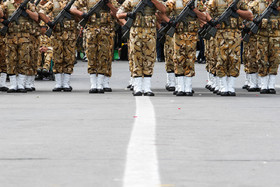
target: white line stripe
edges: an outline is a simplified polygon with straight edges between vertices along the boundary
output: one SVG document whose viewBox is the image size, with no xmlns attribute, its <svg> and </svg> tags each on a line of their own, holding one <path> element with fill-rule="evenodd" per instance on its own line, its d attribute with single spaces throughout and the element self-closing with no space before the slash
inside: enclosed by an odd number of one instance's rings
<svg viewBox="0 0 280 187">
<path fill-rule="evenodd" d="M 149 97 L 136 97 L 136 117 L 133 129 L 131 135 L 130 140 L 127 151 L 126 166 L 124 176 L 124 180 L 123 187 L 156 187 L 160 186 L 160 179 L 158 171 L 158 165 L 155 135 L 156 127 L 156 121 L 155 116 L 154 109 Z"/>
</svg>

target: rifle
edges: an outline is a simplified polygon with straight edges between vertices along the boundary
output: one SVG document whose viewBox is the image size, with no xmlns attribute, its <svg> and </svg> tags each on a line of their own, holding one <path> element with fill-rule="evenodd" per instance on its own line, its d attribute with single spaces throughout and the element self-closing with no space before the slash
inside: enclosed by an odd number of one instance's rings
<svg viewBox="0 0 280 187">
<path fill-rule="evenodd" d="M 144 8 L 147 6 L 152 7 L 155 5 L 150 1 L 152 0 L 141 0 L 137 5 L 132 12 L 132 14 L 136 15 L 137 12 L 141 12 L 142 15 L 144 15 Z M 128 17 L 126 24 L 122 27 L 123 34 L 122 39 L 127 39 L 129 38 L 129 34 L 130 28 L 131 28 L 135 18 Z"/>
<path fill-rule="evenodd" d="M 246 42 L 249 42 L 249 39 L 252 34 L 256 34 L 258 32 L 259 28 L 259 26 L 264 18 L 265 18 L 269 19 L 272 14 L 276 16 L 278 15 L 279 11 L 277 9 L 277 5 L 276 5 L 279 1 L 280 0 L 275 0 L 258 16 L 256 16 L 251 24 L 245 24 L 245 26 L 242 30 L 243 35 L 242 40 Z"/>
<path fill-rule="evenodd" d="M 101 9 L 105 6 L 106 6 L 105 1 L 106 0 L 101 0 L 96 4 L 88 11 L 87 16 L 82 19 L 79 23 L 82 27 L 85 27 L 86 23 L 87 25 L 88 20 L 94 13 L 98 15 Z M 99 16 L 100 18 L 100 15 Z"/>
<path fill-rule="evenodd" d="M 167 25 L 159 30 L 159 32 L 162 36 L 166 36 L 164 35 L 167 34 L 171 37 L 173 37 L 174 33 L 175 33 L 176 27 L 180 22 L 183 22 L 186 26 L 187 24 L 186 20 L 185 18 L 189 16 L 194 18 L 196 17 L 196 13 L 193 11 L 191 7 L 194 5 L 195 0 L 192 0 L 188 2 L 188 3 L 175 19 L 173 17 L 171 20 Z M 160 42 L 162 39 L 161 37 Z"/>
<path fill-rule="evenodd" d="M 213 19 L 206 23 L 204 27 L 198 32 L 201 36 L 207 40 L 208 40 L 212 37 L 215 37 L 217 30 L 216 26 L 220 24 L 224 23 L 228 26 L 230 24 L 229 22 L 229 18 L 231 17 L 238 18 L 239 15 L 238 15 L 234 9 L 237 9 L 237 5 L 239 1 L 240 0 L 234 0 L 232 4 L 218 17 L 214 19 Z"/>
<path fill-rule="evenodd" d="M 45 36 L 46 34 L 49 38 L 52 34 L 52 32 L 55 26 L 59 23 L 62 28 L 64 25 L 63 21 L 64 21 L 65 18 L 70 19 L 72 18 L 71 13 L 69 11 L 72 5 L 74 4 L 75 0 L 71 0 L 58 15 L 54 18 L 53 25 L 54 26 L 48 27 L 50 28 L 46 31 Z"/>
<path fill-rule="evenodd" d="M 13 12 L 13 13 L 8 19 L 6 23 L 5 25 L 4 23 L 4 27 L 0 30 L 1 35 L 4 36 L 5 36 L 8 30 L 9 24 L 12 22 L 16 22 L 17 26 L 19 23 L 19 21 L 18 20 L 21 15 L 25 17 L 29 16 L 28 15 L 25 11 L 24 9 L 27 5 L 30 0 L 25 0 L 18 8 L 18 9 Z"/>
</svg>

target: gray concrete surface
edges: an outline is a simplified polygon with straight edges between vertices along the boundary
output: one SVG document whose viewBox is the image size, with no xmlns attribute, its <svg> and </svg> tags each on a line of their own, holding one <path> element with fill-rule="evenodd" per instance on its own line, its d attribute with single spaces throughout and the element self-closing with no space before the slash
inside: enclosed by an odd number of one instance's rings
<svg viewBox="0 0 280 187">
<path fill-rule="evenodd" d="M 111 84 L 114 92 L 101 95 L 88 95 L 89 83 L 86 63 L 79 62 L 75 68 L 72 78 L 72 85 L 75 90 L 71 93 L 56 93 L 50 92 L 55 82 L 49 81 L 42 81 L 36 82 L 38 92 L 23 94 L 14 94 L 0 93 L 0 187 L 121 187 L 126 157 L 126 151 L 134 121 L 135 109 L 135 100 L 130 91 L 123 89 L 127 86 L 129 75 L 127 62 L 114 62 Z M 193 97 L 176 97 L 164 90 L 165 80 L 164 63 L 156 63 L 152 85 L 156 94 L 151 100 L 155 109 L 157 128 L 157 149 L 161 182 L 163 187 L 279 187 L 280 159 L 279 101 L 279 95 L 261 95 L 257 93 L 248 93 L 241 89 L 237 90 L 237 97 L 222 97 L 214 95 L 204 88 L 206 80 L 204 65 L 197 64 L 193 86 L 196 92 Z M 242 87 L 244 71 L 237 81 L 236 87 Z M 279 76 L 276 81 L 280 83 Z"/>
</svg>

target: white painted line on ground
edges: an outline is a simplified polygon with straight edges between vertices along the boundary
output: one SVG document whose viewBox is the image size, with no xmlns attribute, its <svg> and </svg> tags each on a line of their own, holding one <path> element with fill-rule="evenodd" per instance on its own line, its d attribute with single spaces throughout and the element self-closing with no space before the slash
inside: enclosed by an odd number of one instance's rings
<svg viewBox="0 0 280 187">
<path fill-rule="evenodd" d="M 158 169 L 158 163 L 156 145 L 156 135 L 155 137 L 156 129 L 156 121 L 154 109 L 149 97 L 136 97 L 136 110 L 135 121 L 127 151 L 126 166 L 124 176 L 124 180 L 123 187 L 160 187 L 160 179 Z"/>
</svg>

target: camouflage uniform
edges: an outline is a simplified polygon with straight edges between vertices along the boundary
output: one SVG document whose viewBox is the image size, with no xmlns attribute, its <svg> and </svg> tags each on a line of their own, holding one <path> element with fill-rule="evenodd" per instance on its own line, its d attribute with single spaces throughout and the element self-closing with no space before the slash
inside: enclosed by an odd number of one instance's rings
<svg viewBox="0 0 280 187">
<path fill-rule="evenodd" d="M 245 83 L 244 88 L 248 89 L 248 91 L 257 91 L 257 82 L 258 78 L 257 74 L 258 70 L 257 48 L 256 49 L 257 41 L 257 35 L 252 35 L 254 36 L 251 36 L 249 41 L 248 43 L 244 42 L 243 43 L 244 48 L 243 49 L 243 58 L 244 70 L 246 74 L 246 79 Z M 247 1 L 249 7 L 253 14 L 255 15 L 257 14 L 256 7 L 258 6 L 258 2 L 255 0 L 250 0 L 252 1 Z"/>
<path fill-rule="evenodd" d="M 51 44 L 51 38 L 50 38 L 45 35 L 41 35 L 39 38 L 40 43 L 39 48 L 43 47 L 47 47 L 48 48 L 47 52 L 44 53 L 44 61 L 43 63 L 42 59 L 43 61 L 41 53 L 39 53 L 38 64 L 37 62 L 38 69 L 43 69 L 41 68 L 48 70 L 46 71 L 50 71 L 52 58 L 53 58 L 53 48 Z"/>
<path fill-rule="evenodd" d="M 91 88 L 90 93 L 96 93 L 96 88 L 101 94 L 103 89 L 104 78 L 107 83 L 109 77 L 111 77 L 111 69 L 113 53 L 114 39 L 114 20 L 110 13 L 110 7 L 105 7 L 100 12 L 100 16 L 95 14 L 91 16 L 88 22 L 85 35 L 86 39 L 86 53 L 88 60 L 88 72 L 91 78 Z M 75 7 L 79 10 L 83 11 L 82 8 L 86 6 L 86 11 L 89 11 L 91 7 L 98 3 L 98 0 L 88 1 L 90 0 L 79 0 L 75 2 Z M 111 2 L 114 7 L 119 7 L 117 1 L 113 0 Z M 109 86 L 104 85 L 105 89 Z M 97 80 L 95 79 L 97 75 Z"/>
<path fill-rule="evenodd" d="M 232 18 L 231 16 L 229 26 L 226 26 L 223 22 L 218 29 L 216 36 L 216 40 L 218 49 L 217 54 L 216 74 L 219 78 L 219 90 L 221 93 L 221 95 L 230 95 L 235 96 L 234 84 L 235 80 L 239 75 L 240 65 L 241 60 L 240 59 L 240 53 L 241 33 L 240 29 L 242 25 L 242 21 L 241 18 Z M 231 0 L 209 0 L 209 6 L 208 10 L 210 11 L 210 15 L 221 15 L 224 11 L 232 2 Z M 237 4 L 237 9 L 248 10 L 248 5 L 242 0 Z"/>
<path fill-rule="evenodd" d="M 5 46 L 4 37 L 0 35 L 0 91 L 7 91 L 8 87 L 7 89 L 6 83 L 7 71 L 7 67 L 5 55 Z M 0 29 L 2 28 L 2 24 L 0 24 Z M 0 8 L 1 10 L 2 3 L 0 4 Z"/>
<path fill-rule="evenodd" d="M 130 59 L 133 64 L 134 90 L 135 95 L 141 95 L 142 89 L 142 84 L 143 82 L 144 94 L 147 95 L 151 95 L 147 93 L 152 93 L 150 89 L 150 83 L 152 74 L 153 76 L 153 71 L 154 63 L 156 59 L 156 15 L 155 17 L 156 7 L 145 7 L 144 12 L 145 17 L 141 13 L 137 13 L 133 25 L 130 30 L 129 43 L 130 50 L 129 51 L 131 55 Z M 117 13 L 131 12 L 136 5 L 141 1 L 138 0 L 125 0 L 119 9 Z M 144 79 L 141 78 L 144 77 Z"/>
<path fill-rule="evenodd" d="M 76 30 L 77 32 L 76 24 L 74 19 L 69 20 L 65 18 L 64 23 L 64 28 L 59 24 L 57 24 L 54 30 L 52 39 L 53 55 L 54 62 L 53 71 L 55 73 L 56 83 L 55 87 L 52 91 L 62 91 L 60 90 L 68 91 L 72 91 L 72 87 L 70 85 L 70 76 L 73 72 L 74 65 L 75 59 L 75 52 L 77 35 Z M 67 4 L 69 2 L 66 0 L 50 0 L 44 5 L 39 5 L 39 13 L 43 14 L 48 15 L 53 18 L 59 14 Z"/>
<path fill-rule="evenodd" d="M 6 54 L 7 72 L 10 76 L 11 86 L 8 92 L 14 92 L 17 90 L 22 92 L 26 92 L 24 86 L 25 81 L 26 77 L 25 75 L 29 73 L 32 57 L 32 47 L 30 39 L 31 39 L 30 31 L 32 30 L 32 26 L 30 22 L 30 18 L 21 16 L 19 19 L 19 25 L 13 22 L 9 25 L 9 29 L 5 39 L 6 47 Z M 18 8 L 20 4 L 15 3 L 14 0 L 10 0 L 5 2 L 3 6 L 3 10 L 4 14 L 8 17 Z M 32 4 L 29 3 L 27 7 L 30 10 L 34 12 L 34 8 Z M 18 80 L 16 76 L 16 75 L 18 75 Z"/>
<path fill-rule="evenodd" d="M 261 77 L 261 93 L 275 93 L 275 80 L 277 73 L 278 68 L 280 59 L 280 28 L 279 23 L 280 19 L 280 15 L 274 16 L 273 13 L 269 19 L 263 19 L 260 29 L 257 36 L 257 42 L 259 65 L 259 70 L 258 72 Z M 258 0 L 259 4 L 258 9 L 258 14 L 261 14 L 270 3 L 264 0 Z M 279 2 L 277 5 L 279 6 Z"/>
<path fill-rule="evenodd" d="M 182 22 L 177 26 L 174 36 L 174 57 L 173 55 L 174 63 L 175 74 L 178 78 L 178 91 L 177 96 L 186 94 L 192 96 L 192 85 L 191 81 L 192 81 L 191 77 L 195 75 L 194 65 L 196 57 L 196 46 L 198 39 L 197 30 L 198 32 L 199 24 L 197 18 L 187 17 L 185 26 Z M 188 0 L 169 0 L 166 2 L 167 12 L 172 12 L 176 17 L 181 12 L 188 2 Z M 201 10 L 202 6 L 198 3 L 201 3 L 197 1 L 195 7 Z"/>
</svg>

